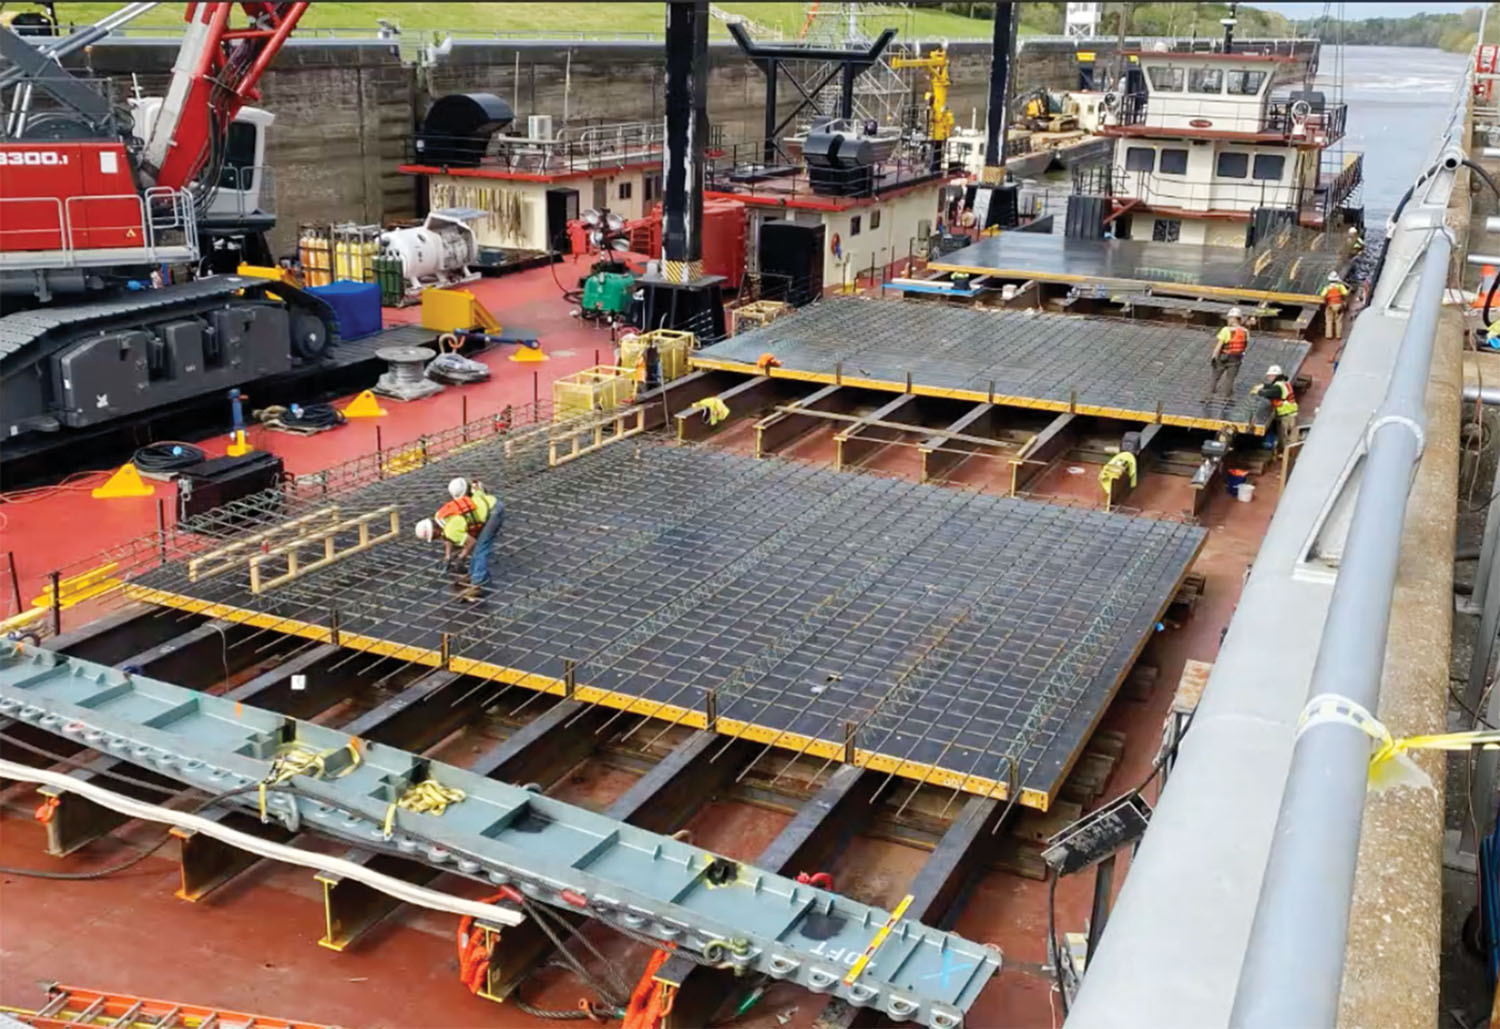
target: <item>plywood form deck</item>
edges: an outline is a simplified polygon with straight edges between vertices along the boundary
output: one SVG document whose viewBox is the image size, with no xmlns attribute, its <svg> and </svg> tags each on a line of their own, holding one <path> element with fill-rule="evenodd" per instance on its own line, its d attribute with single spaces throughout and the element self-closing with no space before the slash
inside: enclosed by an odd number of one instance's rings
<svg viewBox="0 0 1500 1029">
<path fill-rule="evenodd" d="M 699 351 L 693 357 L 694 367 L 760 375 L 757 363 L 765 353 L 782 362 L 770 372 L 775 377 L 994 403 L 1009 406 L 1153 422 L 1213 431 L 1226 428 L 1263 435 L 1268 405 L 1248 393 L 1268 365 L 1277 364 L 1294 377 L 1309 349 L 1304 342 L 1253 333 L 1233 398 L 1202 400 L 1209 383 L 1213 330 L 1105 318 L 988 310 L 898 301 L 849 298 L 823 301 Z"/>
<path fill-rule="evenodd" d="M 1149 287 L 1185 295 L 1320 305 L 1319 293 L 1329 273 L 1338 267 L 1338 255 L 1290 247 L 1274 252 L 1217 246 L 1212 247 L 1138 240 L 1079 240 L 1051 234 L 1012 232 L 982 239 L 929 263 L 929 270 L 1073 284 L 1101 284 Z"/>
</svg>

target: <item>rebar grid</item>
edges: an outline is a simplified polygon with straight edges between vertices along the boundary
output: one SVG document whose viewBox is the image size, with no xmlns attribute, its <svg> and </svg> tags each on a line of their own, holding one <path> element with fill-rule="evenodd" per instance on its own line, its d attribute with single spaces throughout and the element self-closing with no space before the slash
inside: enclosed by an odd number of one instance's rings
<svg viewBox="0 0 1500 1029">
<path fill-rule="evenodd" d="M 764 748 L 804 753 L 817 741 L 913 764 L 894 773 L 905 778 L 975 776 L 969 792 L 994 792 L 1015 757 L 1030 771 L 1022 786 L 1050 797 L 1136 649 L 1193 559 L 1205 533 L 1195 527 L 831 470 L 801 461 L 765 461 L 637 437 L 546 471 L 546 430 L 513 431 L 448 460 L 353 490 L 337 500 L 351 512 L 396 503 L 406 527 L 446 499 L 445 482 L 456 473 L 484 480 L 506 503 L 506 521 L 491 561 L 496 591 L 478 605 L 460 602 L 435 548 L 404 536 L 256 597 L 240 571 L 191 584 L 180 559 L 136 579 L 139 586 L 223 607 L 222 616 L 258 625 L 255 637 L 309 629 L 364 651 L 372 670 L 389 654 L 420 665 L 462 660 L 483 662 L 492 688 L 560 692 L 564 680 L 640 720 L 629 733 L 669 723 L 711 724 L 710 705 L 720 720 L 753 727 Z M 328 497 L 299 487 L 281 512 L 287 517 Z M 380 643 L 350 643 L 352 633 Z"/>
<path fill-rule="evenodd" d="M 1211 380 L 1210 354 L 1215 330 L 1202 327 L 1177 327 L 1099 317 L 1042 314 L 1032 311 L 995 311 L 886 300 L 840 298 L 822 301 L 701 350 L 696 359 L 741 364 L 750 372 L 767 352 L 780 360 L 780 371 L 821 375 L 833 380 L 863 379 L 955 391 L 976 400 L 1049 402 L 1111 409 L 1123 417 L 1194 419 L 1232 427 L 1266 422 L 1267 405 L 1247 392 L 1268 365 L 1277 364 L 1294 377 L 1310 348 L 1304 343 L 1253 332 L 1234 397 L 1205 400 Z"/>
</svg>

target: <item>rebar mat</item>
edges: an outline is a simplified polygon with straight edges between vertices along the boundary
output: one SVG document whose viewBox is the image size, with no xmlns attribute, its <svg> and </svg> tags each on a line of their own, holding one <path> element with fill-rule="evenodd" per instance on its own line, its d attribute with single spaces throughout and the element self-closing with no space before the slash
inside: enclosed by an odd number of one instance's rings
<svg viewBox="0 0 1500 1029">
<path fill-rule="evenodd" d="M 857 763 L 909 779 L 1004 798 L 1019 777 L 1023 803 L 1045 807 L 1203 544 L 1203 528 L 1081 509 L 644 440 L 617 444 L 551 471 L 514 467 L 494 445 L 379 483 L 339 500 L 348 512 L 394 503 L 402 510 L 403 537 L 257 596 L 241 571 L 190 584 L 184 566 L 172 563 L 135 581 L 136 596 L 280 631 L 328 640 L 336 623 L 342 645 L 432 665 L 442 663 L 444 633 L 452 669 L 613 707 L 648 740 L 675 722 L 754 740 L 774 749 Z M 412 539 L 410 526 L 446 499 L 445 483 L 458 472 L 494 483 L 504 500 L 506 520 L 491 561 L 495 591 L 479 604 L 461 602 L 435 548 Z"/>
<path fill-rule="evenodd" d="M 916 302 L 847 298 L 822 301 L 697 352 L 694 365 L 759 374 L 756 364 L 768 352 L 781 362 L 775 372 L 818 382 L 884 383 L 885 388 L 903 392 L 909 374 L 914 392 L 967 399 L 1019 406 L 1065 410 L 1074 403 L 1081 413 L 1154 422 L 1159 408 L 1164 422 L 1208 430 L 1231 426 L 1263 434 L 1269 411 L 1265 402 L 1248 394 L 1271 363 L 1295 376 L 1310 348 L 1304 343 L 1253 332 L 1232 399 L 1205 399 L 1211 372 L 1209 360 L 1215 329 L 1147 324 L 1114 318 L 1043 314 L 1027 311 L 989 311 Z"/>
</svg>

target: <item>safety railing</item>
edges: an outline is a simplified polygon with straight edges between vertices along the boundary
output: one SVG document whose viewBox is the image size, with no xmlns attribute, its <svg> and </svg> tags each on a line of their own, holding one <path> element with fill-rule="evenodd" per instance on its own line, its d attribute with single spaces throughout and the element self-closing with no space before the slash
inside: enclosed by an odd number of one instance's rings
<svg viewBox="0 0 1500 1029">
<path fill-rule="evenodd" d="M 655 121 L 583 126 L 565 130 L 553 139 L 498 135 L 482 141 L 469 137 L 422 135 L 413 139 L 408 155 L 413 163 L 443 167 L 479 168 L 521 174 L 567 174 L 604 168 L 659 162 L 664 152 L 664 122 Z M 717 136 L 711 132 L 709 144 L 714 147 Z"/>
<path fill-rule="evenodd" d="M 1353 195 L 1363 182 L 1363 155 L 1351 155 L 1335 170 L 1322 171 L 1315 187 L 1291 185 L 1275 180 L 1227 180 L 1220 176 L 1211 181 L 1189 181 L 1184 177 L 1143 170 L 1122 170 L 1112 165 L 1076 166 L 1072 171 L 1073 193 L 1090 196 L 1109 196 L 1121 202 L 1135 201 L 1148 206 L 1171 208 L 1188 212 L 1211 213 L 1232 212 L 1246 214 L 1265 207 L 1295 210 L 1302 219 L 1312 224 L 1322 224 Z"/>
<path fill-rule="evenodd" d="M 1316 109 L 1304 99 L 1272 98 L 1260 104 L 1215 94 L 1198 96 L 1184 93 L 1166 92 L 1156 94 L 1140 93 L 1120 95 L 1106 111 L 1101 123 L 1101 134 L 1132 134 L 1129 130 L 1148 128 L 1153 129 L 1216 132 L 1239 135 L 1270 136 L 1289 142 L 1323 146 L 1332 145 L 1344 136 L 1347 118 L 1347 104 L 1331 103 Z"/>
<path fill-rule="evenodd" d="M 945 161 L 943 147 L 926 142 L 899 152 L 879 163 L 854 167 L 814 167 L 801 161 L 770 167 L 765 164 L 766 146 L 763 141 L 747 141 L 708 151 L 705 188 L 718 192 L 789 199 L 836 196 L 871 196 L 952 173 L 962 173 L 962 166 Z"/>
<path fill-rule="evenodd" d="M 155 186 L 143 194 L 80 195 L 66 198 L 42 197 L 0 198 L 0 267 L 52 268 L 126 262 L 151 263 L 197 259 L 198 253 L 197 219 L 192 197 L 184 191 Z"/>
</svg>

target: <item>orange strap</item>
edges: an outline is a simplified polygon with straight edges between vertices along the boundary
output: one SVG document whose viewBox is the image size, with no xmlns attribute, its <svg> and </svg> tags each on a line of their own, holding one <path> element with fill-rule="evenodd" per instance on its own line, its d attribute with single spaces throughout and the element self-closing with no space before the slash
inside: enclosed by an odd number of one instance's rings
<svg viewBox="0 0 1500 1029">
<path fill-rule="evenodd" d="M 59 804 L 60 797 L 49 797 L 36 808 L 34 814 L 35 820 L 43 824 L 50 823 Z"/>
<path fill-rule="evenodd" d="M 628 1001 L 622 1029 L 654 1029 L 663 1017 L 670 1012 L 676 989 L 656 982 L 653 977 L 670 956 L 669 950 L 656 950 L 648 961 L 646 968 Z"/>
</svg>

